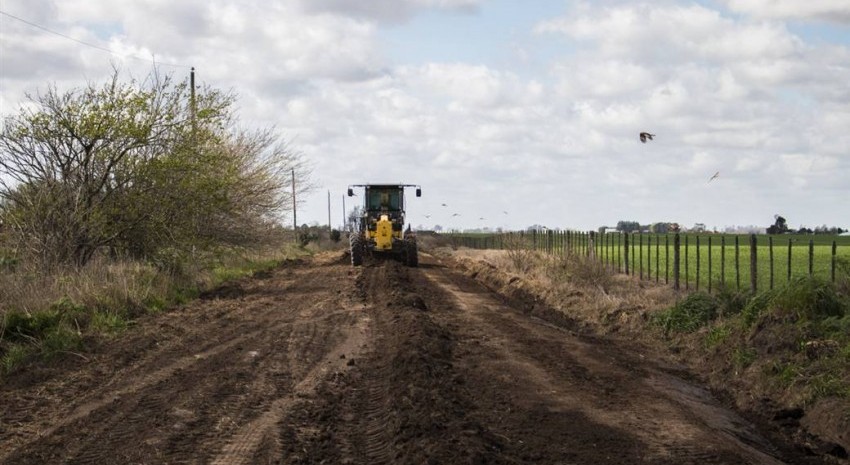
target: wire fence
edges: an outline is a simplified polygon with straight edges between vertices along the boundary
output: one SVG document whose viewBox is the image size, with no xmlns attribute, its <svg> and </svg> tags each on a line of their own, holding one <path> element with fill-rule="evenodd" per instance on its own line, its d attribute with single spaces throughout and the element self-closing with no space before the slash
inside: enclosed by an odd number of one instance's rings
<svg viewBox="0 0 850 465">
<path fill-rule="evenodd" d="M 646 280 L 672 285 L 676 289 L 715 292 L 723 289 L 740 291 L 747 289 L 753 292 L 763 289 L 772 289 L 797 277 L 815 277 L 835 282 L 838 275 L 847 274 L 850 267 L 850 238 L 796 235 L 791 236 L 707 234 L 682 233 L 666 234 L 626 233 L 617 232 L 607 233 L 547 230 L 493 234 L 474 234 L 452 233 L 448 235 L 453 245 L 479 249 L 502 249 L 523 248 L 542 252 L 553 256 L 570 254 L 588 256 L 605 263 L 611 270 Z"/>
</svg>

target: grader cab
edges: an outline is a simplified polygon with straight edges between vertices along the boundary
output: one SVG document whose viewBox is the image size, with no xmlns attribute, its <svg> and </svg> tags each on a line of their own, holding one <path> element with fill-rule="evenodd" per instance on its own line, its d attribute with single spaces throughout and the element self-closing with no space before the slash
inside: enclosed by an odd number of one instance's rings
<svg viewBox="0 0 850 465">
<path fill-rule="evenodd" d="M 408 226 L 405 232 L 405 202 L 404 195 L 406 187 L 415 187 L 416 197 L 421 197 L 421 188 L 415 185 L 399 184 L 370 184 L 366 185 L 353 185 L 348 187 L 348 196 L 354 196 L 354 188 L 364 188 L 364 205 L 357 226 L 350 236 L 350 250 L 352 266 L 361 266 L 365 256 L 382 256 L 394 258 L 411 267 L 418 267 L 418 253 L 415 235 Z"/>
</svg>

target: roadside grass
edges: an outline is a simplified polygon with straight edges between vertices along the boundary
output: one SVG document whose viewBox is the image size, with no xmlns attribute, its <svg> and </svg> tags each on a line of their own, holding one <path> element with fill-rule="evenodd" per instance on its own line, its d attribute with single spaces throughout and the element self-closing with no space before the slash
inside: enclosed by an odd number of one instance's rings
<svg viewBox="0 0 850 465">
<path fill-rule="evenodd" d="M 701 347 L 721 362 L 725 360 L 729 364 L 727 375 L 746 379 L 748 384 L 758 385 L 793 404 L 808 405 L 824 397 L 850 398 L 850 298 L 842 282 L 834 283 L 815 278 L 796 278 L 781 287 L 752 295 L 744 293 L 735 296 L 725 293 L 710 295 L 703 293 L 690 294 L 673 306 L 656 313 L 650 321 L 662 330 L 664 334 L 682 344 Z M 720 311 L 732 298 L 734 302 L 726 311 Z"/>
<path fill-rule="evenodd" d="M 132 325 L 135 319 L 144 314 L 163 311 L 173 306 L 184 304 L 198 297 L 202 291 L 278 266 L 283 260 L 309 254 L 304 249 L 290 244 L 253 250 L 235 249 L 219 250 L 214 254 L 198 257 L 165 270 L 152 264 L 133 261 L 115 261 L 100 257 L 81 270 L 64 270 L 48 275 L 27 269 L 24 264 L 17 264 L 15 269 L 0 270 L 0 377 L 9 374 L 28 362 L 37 359 L 51 359 L 62 354 L 82 355 L 86 348 L 85 341 L 90 337 L 116 337 Z"/>
<path fill-rule="evenodd" d="M 454 252 L 455 256 L 485 261 L 522 280 L 509 279 L 513 286 L 531 287 L 553 307 L 594 326 L 597 331 L 623 334 L 651 341 L 661 341 L 682 357 L 699 361 L 701 369 L 720 386 L 735 385 L 741 394 L 741 402 L 748 402 L 748 393 L 757 392 L 790 406 L 807 406 L 830 396 L 850 400 L 850 265 L 838 257 L 835 283 L 825 277 L 793 276 L 790 281 L 776 282 L 774 288 L 762 287 L 754 294 L 747 289 L 739 291 L 734 283 L 714 287 L 712 292 L 674 293 L 670 287 L 611 272 L 598 262 L 583 256 L 553 256 L 533 251 L 514 253 L 510 250 L 476 250 L 461 248 Z"/>
</svg>

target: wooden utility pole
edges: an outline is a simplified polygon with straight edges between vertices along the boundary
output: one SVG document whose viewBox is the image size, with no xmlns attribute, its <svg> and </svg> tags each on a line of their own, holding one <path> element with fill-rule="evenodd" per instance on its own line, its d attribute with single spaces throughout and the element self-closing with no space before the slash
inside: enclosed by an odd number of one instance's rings
<svg viewBox="0 0 850 465">
<path fill-rule="evenodd" d="M 192 141 L 193 145 L 197 146 L 197 130 L 196 115 L 197 111 L 196 107 L 195 74 L 195 69 L 196 68 L 192 67 L 190 73 L 190 112 L 192 135 Z"/>
<path fill-rule="evenodd" d="M 295 180 L 294 167 L 291 171 L 292 181 L 292 197 L 293 219 L 293 230 L 296 231 L 297 229 L 297 219 L 296 196 L 296 189 Z"/>
<path fill-rule="evenodd" d="M 328 223 L 329 233 L 332 229 L 331 220 L 331 194 L 329 189 L 328 191 L 328 195 L 327 199 L 328 199 L 327 203 L 328 207 Z"/>
<path fill-rule="evenodd" d="M 345 195 L 342 195 L 342 212 L 343 218 L 342 227 L 342 231 L 345 231 L 347 228 L 346 207 L 345 204 Z"/>
</svg>

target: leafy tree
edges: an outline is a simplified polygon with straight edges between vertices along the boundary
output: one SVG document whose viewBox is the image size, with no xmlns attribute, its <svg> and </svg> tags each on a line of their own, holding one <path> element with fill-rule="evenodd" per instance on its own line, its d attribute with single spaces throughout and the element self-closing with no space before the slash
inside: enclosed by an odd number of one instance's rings
<svg viewBox="0 0 850 465">
<path fill-rule="evenodd" d="M 640 231 L 641 228 L 639 222 L 635 221 L 627 221 L 621 220 L 617 223 L 616 230 L 627 233 L 633 232 Z"/>
<path fill-rule="evenodd" d="M 143 82 L 120 83 L 117 70 L 108 82 L 61 93 L 54 85 L 44 93 L 29 97 L 31 104 L 5 119 L 0 138 L 0 217 L 15 245 L 44 266 L 67 264 L 82 266 L 100 249 L 140 257 L 152 257 L 164 250 L 191 250 L 229 244 L 248 245 L 274 228 L 274 219 L 280 219 L 291 205 L 289 173 L 294 168 L 302 191 L 308 187 L 309 171 L 300 156 L 287 148 L 270 129 L 253 132 L 235 129 L 233 110 L 235 96 L 207 88 L 201 88 L 191 100 L 189 86 L 155 74 Z"/>
<path fill-rule="evenodd" d="M 772 226 L 768 227 L 766 232 L 769 234 L 783 234 L 789 232 L 786 219 L 778 214 L 774 216 L 775 222 Z"/>
</svg>

